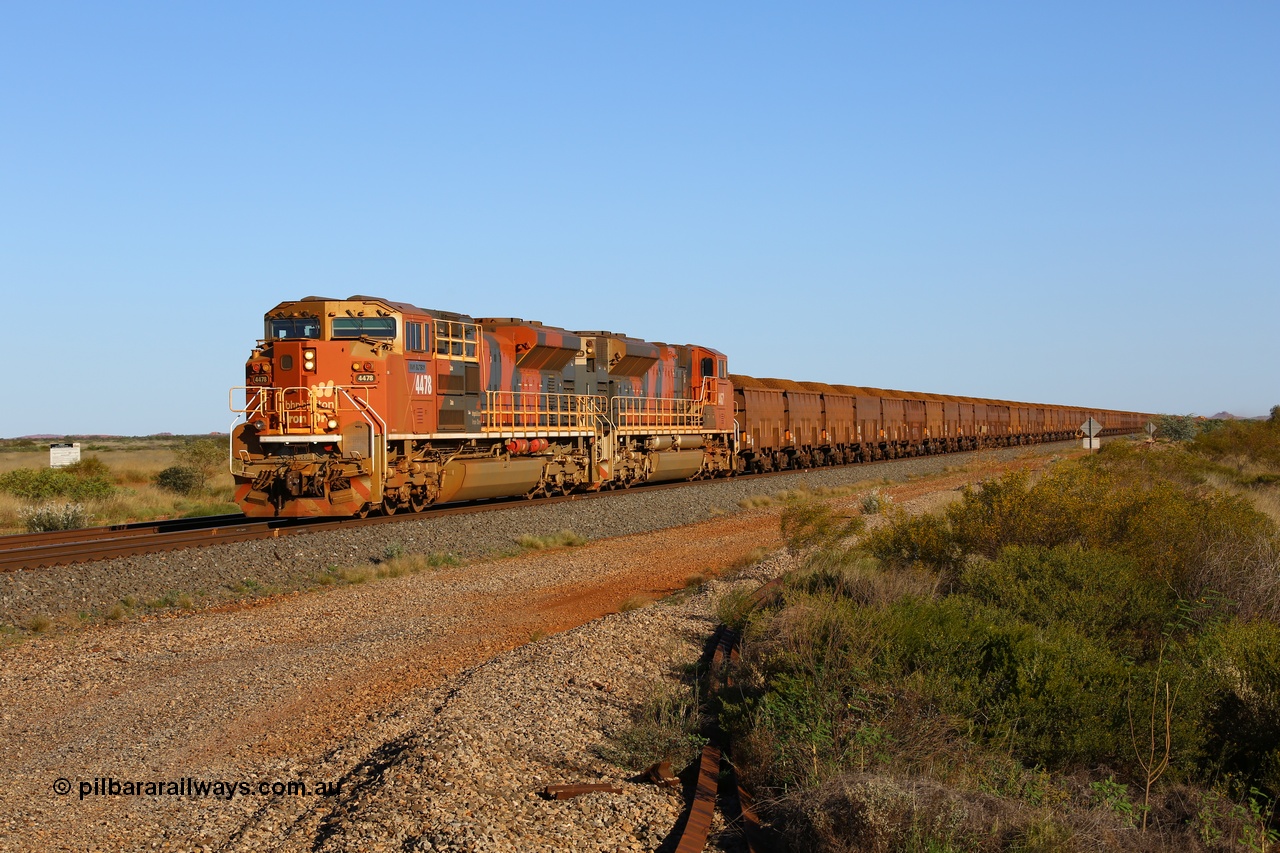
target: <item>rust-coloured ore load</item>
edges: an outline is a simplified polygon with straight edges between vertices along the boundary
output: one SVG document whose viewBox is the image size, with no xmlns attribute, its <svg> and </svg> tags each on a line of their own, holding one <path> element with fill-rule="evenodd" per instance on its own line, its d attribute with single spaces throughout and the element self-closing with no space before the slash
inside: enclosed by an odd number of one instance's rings
<svg viewBox="0 0 1280 853">
<path fill-rule="evenodd" d="M 729 375 L 726 355 L 705 346 L 656 343 L 604 331 L 572 331 L 514 318 L 477 318 L 364 295 L 341 299 L 311 297 L 281 303 L 266 314 L 264 336 L 246 363 L 245 385 L 233 391 L 233 409 L 245 416 L 230 438 L 237 502 L 249 516 L 345 516 L 421 510 L 430 504 L 521 495 L 535 496 L 625 487 L 640 483 L 728 476 L 738 472 L 792 469 L 1071 438 L 1090 416 L 1105 426 L 1104 435 L 1137 432 L 1149 415 Z"/>
</svg>

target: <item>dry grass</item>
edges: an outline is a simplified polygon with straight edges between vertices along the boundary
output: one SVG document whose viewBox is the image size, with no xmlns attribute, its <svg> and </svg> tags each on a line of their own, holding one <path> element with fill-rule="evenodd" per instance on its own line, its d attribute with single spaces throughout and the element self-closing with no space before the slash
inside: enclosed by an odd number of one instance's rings
<svg viewBox="0 0 1280 853">
<path fill-rule="evenodd" d="M 655 599 L 651 596 L 646 594 L 637 594 L 629 597 L 619 604 L 618 608 L 619 612 L 627 612 L 645 607 L 653 603 Z"/>
<path fill-rule="evenodd" d="M 761 546 L 757 546 L 742 554 L 730 562 L 726 570 L 729 572 L 734 572 L 753 567 L 762 562 L 769 557 L 772 552 L 768 549 Z"/>
<path fill-rule="evenodd" d="M 1205 483 L 1213 488 L 1235 495 L 1241 496 L 1250 501 L 1257 510 L 1271 518 L 1280 527 L 1280 487 L 1273 485 L 1249 487 L 1241 486 L 1236 480 L 1221 474 L 1209 473 L 1205 478 Z M 1270 469 L 1252 465 L 1248 466 L 1241 465 L 1241 475 L 1251 478 L 1271 473 Z"/>
<path fill-rule="evenodd" d="M 115 493 L 106 499 L 83 501 L 86 511 L 93 516 L 93 523 L 103 525 L 162 518 L 231 513 L 237 509 L 231 501 L 234 489 L 230 473 L 224 470 L 212 477 L 209 490 L 201 496 L 180 496 L 151 485 L 155 475 L 178 462 L 176 450 L 184 441 L 182 437 L 157 436 L 145 438 L 110 438 L 81 440 L 81 460 L 96 460 L 106 466 Z M 45 469 L 49 459 L 47 443 L 41 442 L 33 449 L 0 449 L 0 473 L 26 468 Z M 30 501 L 8 494 L 0 494 L 0 534 L 26 531 L 21 512 L 30 509 Z"/>
<path fill-rule="evenodd" d="M 544 550 L 556 548 L 578 546 L 586 543 L 586 539 L 569 530 L 562 530 L 555 533 L 539 536 L 528 534 L 520 536 L 515 542 L 521 547 L 529 550 Z"/>
<path fill-rule="evenodd" d="M 1273 486 L 1265 489 L 1251 490 L 1250 498 L 1257 509 L 1268 516 L 1280 526 L 1280 489 Z"/>
<path fill-rule="evenodd" d="M 439 552 L 423 553 L 404 553 L 398 548 L 392 547 L 386 559 L 380 562 L 349 567 L 332 566 L 316 575 L 313 582 L 318 586 L 349 585 L 360 584 L 380 579 L 397 578 L 447 567 L 460 566 L 464 561 L 457 555 Z"/>
<path fill-rule="evenodd" d="M 91 516 L 95 525 L 106 525 L 165 518 L 226 514 L 237 512 L 238 508 L 232 501 L 234 490 L 231 475 L 225 472 L 212 479 L 210 489 L 203 495 L 179 495 L 154 485 L 144 477 L 142 482 L 123 478 L 113 468 L 112 479 L 116 486 L 114 493 L 107 498 L 80 502 Z M 0 493 L 0 533 L 25 532 L 26 528 L 21 513 L 31 507 L 31 501 L 6 493 Z M 124 472 L 127 476 L 135 479 L 151 469 L 131 468 Z M 54 503 L 67 501 L 58 499 Z"/>
<path fill-rule="evenodd" d="M 0 474 L 24 468 L 40 468 L 48 466 L 49 454 L 47 448 L 41 451 L 0 451 Z"/>
</svg>

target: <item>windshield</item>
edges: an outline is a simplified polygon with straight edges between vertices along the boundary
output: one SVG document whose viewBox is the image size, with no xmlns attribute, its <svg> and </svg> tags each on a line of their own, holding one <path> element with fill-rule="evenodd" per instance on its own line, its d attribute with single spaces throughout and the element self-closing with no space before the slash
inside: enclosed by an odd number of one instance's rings
<svg viewBox="0 0 1280 853">
<path fill-rule="evenodd" d="M 334 318 L 332 322 L 332 336 L 334 340 L 358 338 L 362 336 L 384 339 L 394 339 L 396 335 L 396 321 L 394 317 L 347 317 L 343 318 Z"/>
<path fill-rule="evenodd" d="M 315 339 L 320 337 L 320 320 L 316 318 L 287 318 L 269 320 L 268 334 L 271 339 Z"/>
</svg>

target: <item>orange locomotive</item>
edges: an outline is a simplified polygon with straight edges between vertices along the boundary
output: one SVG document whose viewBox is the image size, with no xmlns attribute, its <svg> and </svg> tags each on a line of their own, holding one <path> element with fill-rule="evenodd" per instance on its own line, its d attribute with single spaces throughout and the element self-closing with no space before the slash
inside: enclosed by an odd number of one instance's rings
<svg viewBox="0 0 1280 853">
<path fill-rule="evenodd" d="M 341 516 L 421 510 L 429 504 L 520 495 L 537 496 L 756 471 L 795 469 L 1072 438 L 1090 417 L 1103 425 L 1103 436 L 1138 432 L 1151 416 L 1135 413 L 729 375 L 725 355 L 703 346 L 656 344 L 610 332 L 573 332 L 519 319 L 478 318 L 365 296 L 341 300 L 311 297 L 279 304 L 265 316 L 265 335 L 247 362 L 242 404 L 232 406 L 246 418 L 231 434 L 231 465 L 238 503 L 249 516 Z"/>
<path fill-rule="evenodd" d="M 506 496 L 552 494 L 730 474 L 734 467 L 733 392 L 724 355 L 706 347 L 651 343 L 609 332 L 573 332 L 519 319 L 481 319 L 365 296 L 343 299 L 311 297 L 279 304 L 265 316 L 265 335 L 247 362 L 243 401 L 232 406 L 246 417 L 231 433 L 231 465 L 238 503 L 249 516 L 343 516 L 420 510 L 429 504 Z"/>
</svg>

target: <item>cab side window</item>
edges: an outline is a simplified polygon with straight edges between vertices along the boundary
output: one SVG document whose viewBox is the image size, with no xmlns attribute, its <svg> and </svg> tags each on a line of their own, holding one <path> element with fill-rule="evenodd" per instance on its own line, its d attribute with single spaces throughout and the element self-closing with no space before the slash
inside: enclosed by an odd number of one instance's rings
<svg viewBox="0 0 1280 853">
<path fill-rule="evenodd" d="M 414 322 L 410 322 L 406 324 L 406 345 L 408 350 L 412 352 L 426 352 L 426 345 L 423 324 Z"/>
</svg>

